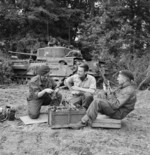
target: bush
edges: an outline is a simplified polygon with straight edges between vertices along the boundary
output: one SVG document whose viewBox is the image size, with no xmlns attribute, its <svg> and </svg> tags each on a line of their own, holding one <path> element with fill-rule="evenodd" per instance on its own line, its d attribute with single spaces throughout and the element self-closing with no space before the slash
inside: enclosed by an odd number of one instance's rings
<svg viewBox="0 0 150 155">
<path fill-rule="evenodd" d="M 10 60 L 3 60 L 2 62 L 1 60 L 0 69 L 0 84 L 10 84 L 12 82 L 13 72 L 11 65 L 12 64 L 8 61 Z"/>
<path fill-rule="evenodd" d="M 132 74 L 133 72 L 135 78 L 135 82 L 136 82 L 138 86 L 140 82 L 145 78 L 147 73 L 147 69 L 149 66 L 150 58 L 150 54 L 146 53 L 148 54 L 141 56 L 143 57 L 138 57 L 135 53 L 134 55 L 130 54 L 126 54 L 126 55 L 124 54 L 118 63 L 119 66 L 122 66 L 122 69 L 127 69 L 131 71 L 132 71 Z"/>
</svg>

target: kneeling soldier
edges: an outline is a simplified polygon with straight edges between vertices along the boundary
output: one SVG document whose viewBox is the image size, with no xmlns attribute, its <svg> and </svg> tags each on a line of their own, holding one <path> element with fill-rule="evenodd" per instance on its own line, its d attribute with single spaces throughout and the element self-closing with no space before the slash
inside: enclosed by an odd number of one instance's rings
<svg viewBox="0 0 150 155">
<path fill-rule="evenodd" d="M 28 115 L 33 119 L 37 119 L 39 117 L 40 113 L 41 106 L 50 105 L 54 105 L 58 106 L 60 104 L 62 97 L 62 96 L 59 92 L 58 94 L 58 89 L 56 88 L 56 84 L 53 79 L 52 80 L 49 76 L 50 68 L 47 66 L 44 65 L 39 68 L 38 75 L 32 78 L 29 83 L 29 95 L 27 99 L 28 103 Z M 56 95 L 55 98 L 53 97 L 53 93 L 57 94 Z"/>
</svg>

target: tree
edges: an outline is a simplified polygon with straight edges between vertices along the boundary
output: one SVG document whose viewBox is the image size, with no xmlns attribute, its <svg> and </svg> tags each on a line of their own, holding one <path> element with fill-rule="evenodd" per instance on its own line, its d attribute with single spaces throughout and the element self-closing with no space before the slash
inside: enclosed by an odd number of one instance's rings
<svg viewBox="0 0 150 155">
<path fill-rule="evenodd" d="M 123 53 L 129 52 L 133 54 L 135 53 L 139 55 L 137 56 L 141 56 L 146 53 L 145 52 L 149 51 L 149 39 L 150 31 L 149 33 L 150 21 L 150 2 L 145 0 L 144 1 L 138 0 L 110 0 L 106 1 L 101 1 L 99 7 L 98 14 L 93 18 L 88 18 L 85 22 L 81 24 L 82 35 L 81 36 L 81 43 L 83 47 L 83 48 L 90 49 L 95 55 L 95 53 L 99 55 L 99 57 L 107 57 L 109 53 L 110 54 L 115 56 L 115 57 L 120 55 Z"/>
<path fill-rule="evenodd" d="M 56 38 L 61 38 L 62 40 L 66 40 L 72 42 L 73 42 L 76 36 L 76 33 L 78 25 L 82 20 L 83 16 L 82 17 L 83 12 L 79 9 L 75 8 L 71 8 L 74 7 L 68 8 L 68 3 L 65 2 L 67 1 L 44 0 L 22 0 L 12 1 L 2 0 L 0 1 L 1 5 L 0 14 L 0 19 L 1 23 L 0 27 L 2 31 L 0 33 L 1 39 L 18 40 L 23 39 L 21 38 L 26 38 L 26 35 L 29 35 L 36 39 L 38 38 L 42 39 L 45 43 L 49 41 L 49 36 L 52 36 Z M 61 5 L 63 1 L 65 5 Z"/>
</svg>

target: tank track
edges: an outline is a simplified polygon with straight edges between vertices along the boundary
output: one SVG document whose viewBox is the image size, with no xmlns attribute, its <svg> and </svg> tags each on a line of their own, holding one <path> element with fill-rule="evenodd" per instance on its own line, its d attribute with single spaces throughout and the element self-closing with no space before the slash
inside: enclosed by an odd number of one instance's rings
<svg viewBox="0 0 150 155">
<path fill-rule="evenodd" d="M 12 80 L 14 83 L 21 84 L 25 85 L 28 84 L 28 83 L 31 79 L 33 76 L 32 75 L 30 76 L 25 75 L 27 76 L 14 76 Z"/>
<path fill-rule="evenodd" d="M 31 79 L 31 78 L 35 76 L 36 75 L 23 75 L 21 76 L 17 75 L 19 76 L 14 76 L 12 80 L 13 82 L 18 84 L 27 85 L 28 83 Z M 57 76 L 59 77 L 52 77 L 53 79 L 57 84 L 57 85 L 61 85 L 63 82 L 65 78 L 66 77 L 61 77 Z"/>
</svg>

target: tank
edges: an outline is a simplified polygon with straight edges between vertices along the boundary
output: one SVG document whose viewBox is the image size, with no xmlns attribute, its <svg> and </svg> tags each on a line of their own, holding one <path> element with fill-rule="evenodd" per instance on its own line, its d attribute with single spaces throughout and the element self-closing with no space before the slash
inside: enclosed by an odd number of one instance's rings
<svg viewBox="0 0 150 155">
<path fill-rule="evenodd" d="M 82 62 L 86 62 L 89 66 L 89 74 L 93 75 L 96 79 L 99 87 L 103 80 L 100 72 L 98 68 L 102 66 L 95 60 L 87 61 L 84 60 L 80 51 L 78 50 L 72 50 L 68 48 L 64 47 L 54 46 L 53 47 L 49 47 L 41 48 L 38 49 L 36 54 L 31 53 L 27 53 L 9 52 L 9 53 L 25 55 L 31 56 L 30 57 L 30 59 L 19 59 L 15 56 L 12 57 L 11 61 L 14 74 L 13 80 L 18 82 L 16 83 L 27 83 L 33 76 L 37 75 L 38 68 L 43 65 L 48 65 L 50 68 L 50 74 L 49 76 L 53 78 L 58 85 L 64 84 L 63 83 L 64 79 L 69 76 L 77 72 L 77 66 Z M 37 58 L 35 60 L 31 59 L 33 56 Z"/>
<path fill-rule="evenodd" d="M 50 75 L 56 82 L 60 84 L 64 79 L 65 78 L 73 74 L 76 70 L 76 66 L 77 62 L 82 61 L 83 59 L 81 54 L 76 54 L 77 53 L 79 53 L 79 51 L 72 50 L 68 48 L 55 46 L 54 47 L 50 47 L 40 48 L 38 49 L 36 54 L 12 52 L 9 52 L 9 53 L 25 55 L 34 56 L 36 56 L 36 60 L 28 59 L 22 59 L 24 60 L 19 59 L 15 56 L 12 56 L 11 59 L 12 67 L 15 74 L 14 75 L 13 80 L 17 81 L 17 83 L 25 83 L 29 80 L 34 76 L 38 74 L 37 73 L 39 66 L 46 65 L 48 65 L 50 68 Z M 71 54 L 74 53 L 75 53 L 75 54 Z"/>
</svg>

